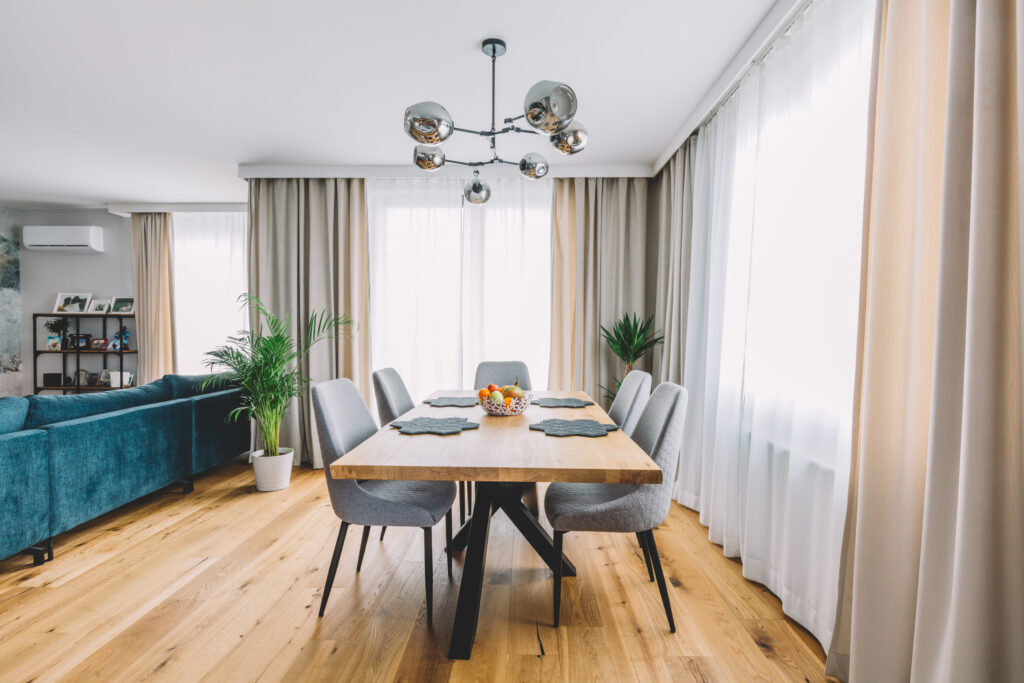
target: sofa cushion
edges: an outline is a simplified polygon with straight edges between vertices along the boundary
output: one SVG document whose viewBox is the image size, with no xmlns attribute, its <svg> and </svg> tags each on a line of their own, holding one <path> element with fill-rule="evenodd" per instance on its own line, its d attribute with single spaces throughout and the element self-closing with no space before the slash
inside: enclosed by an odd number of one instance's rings
<svg viewBox="0 0 1024 683">
<path fill-rule="evenodd" d="M 34 395 L 27 397 L 29 405 L 24 429 L 35 429 L 46 425 L 171 400 L 173 393 L 168 382 L 161 379 L 139 387 L 102 392 L 65 396 L 54 396 Z"/>
<path fill-rule="evenodd" d="M 29 408 L 29 402 L 27 398 L 21 397 L 2 397 L 0 400 L 0 434 L 5 434 L 19 431 L 23 429 L 25 421 Z"/>
<path fill-rule="evenodd" d="M 208 374 L 192 375 L 167 374 L 162 378 L 169 383 L 174 399 L 187 398 L 195 395 L 214 392 L 227 388 L 219 383 L 209 387 L 204 390 L 202 386 L 204 381 L 213 375 Z"/>
</svg>

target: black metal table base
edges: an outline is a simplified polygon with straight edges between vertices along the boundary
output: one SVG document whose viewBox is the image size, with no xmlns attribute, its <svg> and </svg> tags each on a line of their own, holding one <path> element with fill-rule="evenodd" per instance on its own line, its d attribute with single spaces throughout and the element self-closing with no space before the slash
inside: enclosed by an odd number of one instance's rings
<svg viewBox="0 0 1024 683">
<path fill-rule="evenodd" d="M 472 652 L 478 621 L 484 576 L 485 562 L 491 515 L 499 509 L 503 511 L 538 554 L 553 569 L 555 565 L 553 540 L 522 502 L 522 485 L 480 482 L 477 487 L 473 503 L 471 518 L 452 541 L 453 550 L 467 549 L 464 565 L 449 652 L 450 659 L 469 659 Z M 576 570 L 572 563 L 562 554 L 562 576 L 576 576 Z"/>
</svg>

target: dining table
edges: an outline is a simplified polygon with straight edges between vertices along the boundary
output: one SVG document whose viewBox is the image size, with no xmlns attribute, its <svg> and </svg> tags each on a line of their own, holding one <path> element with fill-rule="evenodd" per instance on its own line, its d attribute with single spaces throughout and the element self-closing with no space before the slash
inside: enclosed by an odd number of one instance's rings
<svg viewBox="0 0 1024 683">
<path fill-rule="evenodd" d="M 662 482 L 662 471 L 648 455 L 622 430 L 609 431 L 606 436 L 549 436 L 545 432 L 530 429 L 529 424 L 547 419 L 588 419 L 611 425 L 613 421 L 596 402 L 581 408 L 529 406 L 520 416 L 491 416 L 479 404 L 467 407 L 436 407 L 423 402 L 399 419 L 408 420 L 418 417 L 464 417 L 480 426 L 451 435 L 403 434 L 387 425 L 329 466 L 332 477 L 339 479 L 457 481 L 476 483 L 471 517 L 453 540 L 453 550 L 466 549 L 449 650 L 450 659 L 470 659 L 478 623 L 491 516 L 500 509 L 550 568 L 560 560 L 564 576 L 576 576 L 575 567 L 565 554 L 555 559 L 552 537 L 521 500 L 524 485 L 545 482 L 656 484 Z M 572 398 L 593 401 L 585 392 L 534 391 L 531 398 Z M 474 391 L 439 390 L 428 398 L 476 396 Z"/>
</svg>

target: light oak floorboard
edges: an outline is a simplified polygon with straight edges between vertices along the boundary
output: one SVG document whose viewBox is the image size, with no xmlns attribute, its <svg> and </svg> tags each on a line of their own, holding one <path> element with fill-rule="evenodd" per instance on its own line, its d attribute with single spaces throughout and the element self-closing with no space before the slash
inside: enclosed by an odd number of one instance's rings
<svg viewBox="0 0 1024 683">
<path fill-rule="evenodd" d="M 248 467 L 230 463 L 198 478 L 194 494 L 160 491 L 55 538 L 56 560 L 35 568 L 26 554 L 0 561 L 0 681 L 393 681 L 824 681 L 824 655 L 812 636 L 782 614 L 780 601 L 764 588 L 743 578 L 741 566 L 708 541 L 695 513 L 676 505 L 656 533 L 678 631 L 670 635 L 656 584 L 649 583 L 642 555 L 632 534 L 567 533 L 565 547 L 579 574 L 563 580 L 561 628 L 552 627 L 552 577 L 547 568 L 501 512 L 493 517 L 479 626 L 472 660 L 454 662 L 446 658 L 464 556 L 455 554 L 454 580 L 447 579 L 443 523 L 433 528 L 434 624 L 426 625 L 421 529 L 391 528 L 381 543 L 373 533 L 360 574 L 354 573 L 361 527 L 350 529 L 325 617 L 316 616 L 339 523 L 327 498 L 322 472 L 296 468 L 287 491 L 256 493 Z"/>
</svg>

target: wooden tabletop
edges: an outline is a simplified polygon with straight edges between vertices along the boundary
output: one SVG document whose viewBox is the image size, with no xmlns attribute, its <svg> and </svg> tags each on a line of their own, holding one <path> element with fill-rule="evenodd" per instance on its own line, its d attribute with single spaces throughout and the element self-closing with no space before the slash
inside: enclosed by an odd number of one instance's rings
<svg viewBox="0 0 1024 683">
<path fill-rule="evenodd" d="M 342 479 L 415 480 L 520 482 L 643 483 L 661 483 L 662 471 L 647 454 L 620 430 L 595 438 L 579 436 L 553 437 L 527 427 L 530 423 L 550 418 L 591 419 L 608 424 L 613 422 L 598 404 L 582 408 L 546 408 L 533 404 L 519 417 L 491 417 L 478 405 L 468 408 L 447 407 L 439 408 L 421 403 L 401 420 L 419 416 L 440 417 L 460 416 L 480 424 L 480 428 L 452 436 L 399 434 L 397 429 L 386 427 L 344 456 L 330 464 L 331 476 Z M 572 397 L 591 400 L 584 392 L 532 392 L 533 397 Z M 476 395 L 471 391 L 442 390 L 430 397 Z"/>
</svg>

